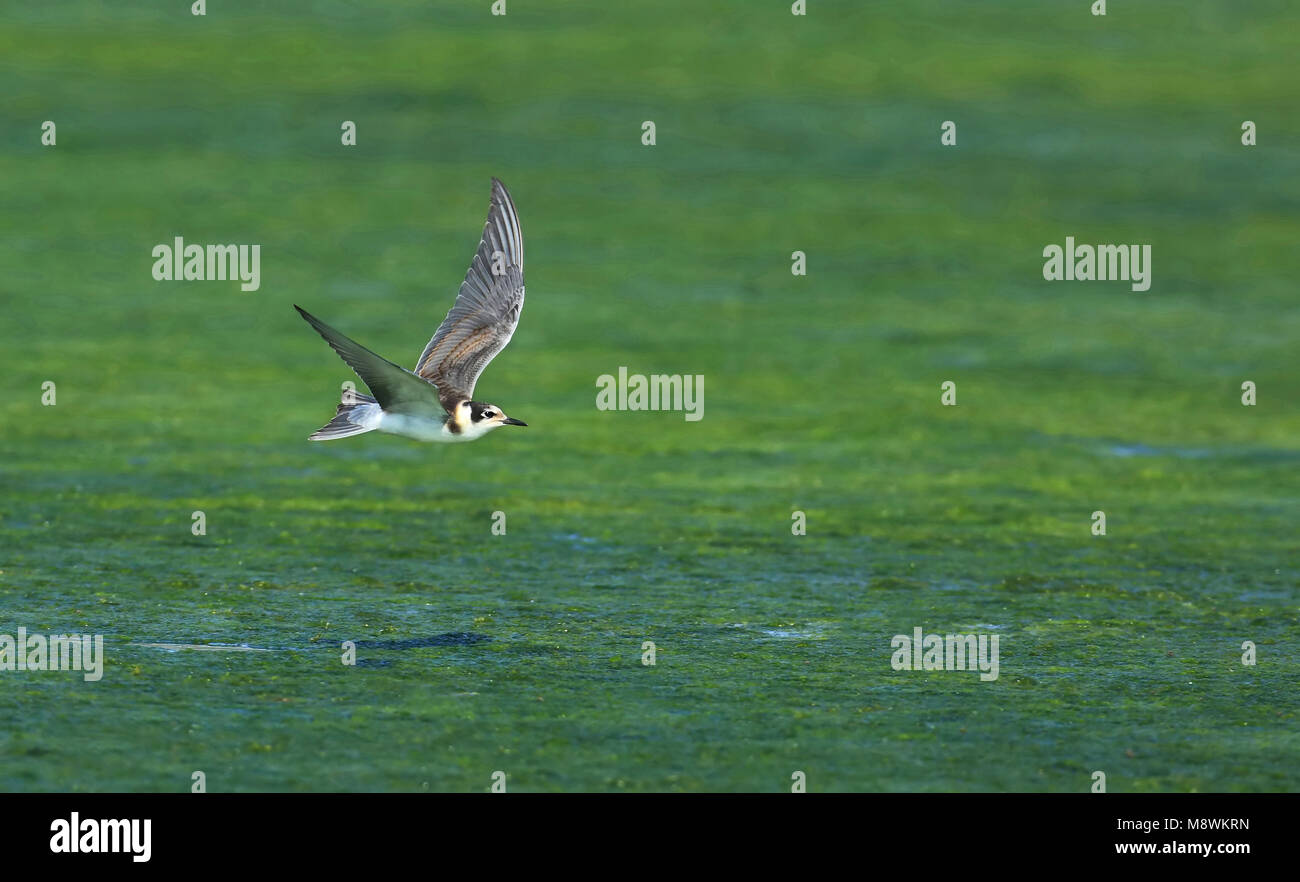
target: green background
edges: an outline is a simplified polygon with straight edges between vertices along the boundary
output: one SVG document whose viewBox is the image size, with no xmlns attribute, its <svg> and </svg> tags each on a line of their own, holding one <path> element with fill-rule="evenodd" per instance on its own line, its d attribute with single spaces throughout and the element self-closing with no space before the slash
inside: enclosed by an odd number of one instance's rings
<svg viewBox="0 0 1300 882">
<path fill-rule="evenodd" d="M 103 633 L 106 674 L 0 672 L 0 789 L 185 791 L 201 769 L 211 790 L 486 790 L 499 769 L 513 790 L 786 790 L 799 769 L 812 790 L 1086 790 L 1101 769 L 1111 791 L 1297 790 L 1297 524 L 1300 520 L 1298 72 L 1300 14 L 1291 2 L 1113 2 L 1103 19 L 1085 2 L 810 2 L 804 18 L 783 2 L 510 2 L 505 18 L 476 2 L 211 2 L 200 19 L 183 2 L 6 4 L 0 43 L 0 633 Z M 528 299 L 518 334 L 480 381 L 477 396 L 530 423 L 467 445 L 430 446 L 376 434 L 320 445 L 305 439 L 331 415 L 347 370 L 291 308 L 293 302 L 408 367 L 449 307 L 481 232 L 492 174 L 511 187 L 526 238 Z M 1001 635 L 1001 677 L 891 670 L 890 637 L 914 629 Z M 705 417 L 595 410 L 596 376 L 629 371 L 705 375 Z M 153 281 L 151 249 L 180 235 L 188 242 L 261 244 L 263 283 Z M 1043 247 L 1077 241 L 1152 245 L 1153 285 L 1043 281 Z M 157 649 L 147 643 L 230 644 L 266 651 Z M 57 122 L 57 147 L 40 146 L 41 121 Z M 958 406 L 939 406 L 943 381 L 958 384 Z M 358 641 L 358 665 L 340 664 L 342 641 Z M 942 121 L 957 123 L 957 147 L 939 145 Z M 357 122 L 357 146 L 340 145 L 342 120 Z M 1258 147 L 1239 143 L 1245 119 L 1258 124 Z M 807 252 L 807 277 L 790 274 L 792 251 Z M 1090 535 L 1092 511 L 1108 514 L 1107 536 Z M 807 536 L 791 535 L 792 511 L 807 512 Z M 1258 666 L 1240 663 L 1244 640 L 1258 644 Z M 1240 404 L 1245 380 L 1258 384 L 1258 406 Z M 207 536 L 191 535 L 192 511 L 206 512 Z M 490 535 L 495 510 L 507 513 L 508 535 Z M 57 405 L 40 405 L 44 381 L 57 382 Z M 642 121 L 656 122 L 657 145 L 641 145 Z M 657 665 L 640 664 L 644 640 L 657 643 Z"/>
</svg>

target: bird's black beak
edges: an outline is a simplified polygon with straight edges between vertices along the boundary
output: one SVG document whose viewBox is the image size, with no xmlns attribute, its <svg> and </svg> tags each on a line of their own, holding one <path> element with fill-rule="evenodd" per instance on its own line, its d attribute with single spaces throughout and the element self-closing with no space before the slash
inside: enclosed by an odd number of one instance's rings
<svg viewBox="0 0 1300 882">
<path fill-rule="evenodd" d="M 502 422 L 506 425 L 527 426 L 525 422 L 512 418 L 505 418 Z"/>
</svg>

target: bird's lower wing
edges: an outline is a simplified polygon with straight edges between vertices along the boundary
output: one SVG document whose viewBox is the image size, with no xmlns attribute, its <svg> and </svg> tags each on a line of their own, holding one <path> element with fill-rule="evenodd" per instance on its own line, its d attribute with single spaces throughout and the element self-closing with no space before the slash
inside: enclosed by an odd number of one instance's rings
<svg viewBox="0 0 1300 882">
<path fill-rule="evenodd" d="M 411 372 L 387 360 L 332 328 L 295 304 L 295 308 L 308 323 L 319 333 L 334 350 L 358 375 L 384 410 L 389 412 L 440 418 L 446 414 L 438 399 L 438 390 L 433 384 Z"/>
</svg>

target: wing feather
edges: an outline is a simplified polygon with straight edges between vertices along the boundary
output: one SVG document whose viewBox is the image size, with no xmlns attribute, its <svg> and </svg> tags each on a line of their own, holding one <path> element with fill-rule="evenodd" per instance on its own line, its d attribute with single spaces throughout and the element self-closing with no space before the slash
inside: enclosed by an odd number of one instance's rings
<svg viewBox="0 0 1300 882">
<path fill-rule="evenodd" d="M 493 177 L 489 211 L 482 238 L 454 304 L 417 361 L 415 373 L 437 387 L 442 406 L 450 412 L 459 401 L 471 399 L 478 378 L 487 365 L 508 343 L 517 327 L 525 295 L 523 273 L 524 258 L 522 232 L 513 201 L 502 182 Z"/>
<path fill-rule="evenodd" d="M 385 359 L 339 332 L 295 304 L 295 308 L 301 315 L 329 344 L 335 351 L 359 376 L 385 411 L 437 418 L 444 416 L 437 391 L 428 381 Z"/>
</svg>

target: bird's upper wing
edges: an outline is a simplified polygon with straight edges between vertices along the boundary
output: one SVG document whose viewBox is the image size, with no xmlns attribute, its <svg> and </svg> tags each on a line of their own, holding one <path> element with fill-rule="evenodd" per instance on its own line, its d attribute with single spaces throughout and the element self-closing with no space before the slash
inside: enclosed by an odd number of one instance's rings
<svg viewBox="0 0 1300 882">
<path fill-rule="evenodd" d="M 317 331 L 364 382 L 384 411 L 437 418 L 444 416 L 435 387 L 426 380 L 387 360 L 335 330 L 295 304 L 295 308 Z"/>
<path fill-rule="evenodd" d="M 524 299 L 523 262 L 524 258 L 522 233 L 513 202 L 504 185 L 493 177 L 490 207 L 482 239 L 453 306 L 419 358 L 414 372 L 437 386 L 442 406 L 450 412 L 458 401 L 472 398 L 476 381 L 486 366 L 508 343 L 518 323 Z"/>
</svg>

